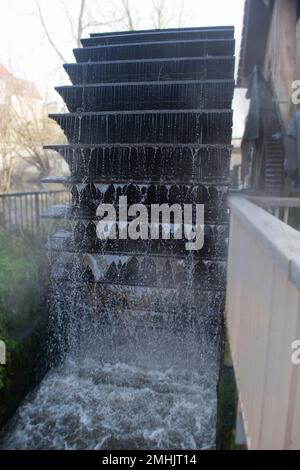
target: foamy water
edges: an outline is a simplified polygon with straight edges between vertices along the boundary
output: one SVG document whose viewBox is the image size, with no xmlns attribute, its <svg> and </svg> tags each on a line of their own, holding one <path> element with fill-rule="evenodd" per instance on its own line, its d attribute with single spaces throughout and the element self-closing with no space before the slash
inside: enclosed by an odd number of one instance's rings
<svg viewBox="0 0 300 470">
<path fill-rule="evenodd" d="M 199 449 L 214 448 L 216 415 L 216 387 L 217 379 L 214 366 L 210 369 L 208 355 L 204 363 L 199 355 L 199 347 L 192 341 L 187 343 L 183 337 L 187 349 L 182 350 L 180 337 L 165 336 L 163 342 L 154 331 L 152 340 L 147 343 L 132 344 L 131 348 L 125 343 L 119 349 L 113 360 L 106 359 L 113 356 L 107 347 L 103 345 L 106 354 L 86 354 L 80 357 L 66 359 L 62 365 L 48 373 L 37 390 L 28 396 L 7 428 L 0 447 L 4 449 Z M 126 361 L 119 360 L 122 356 Z M 152 352 L 148 349 L 151 344 Z"/>
</svg>

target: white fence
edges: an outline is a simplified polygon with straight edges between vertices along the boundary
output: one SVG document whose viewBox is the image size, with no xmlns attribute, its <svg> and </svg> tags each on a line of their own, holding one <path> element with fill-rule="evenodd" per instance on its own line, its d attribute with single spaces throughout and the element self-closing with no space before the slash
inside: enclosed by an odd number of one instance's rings
<svg viewBox="0 0 300 470">
<path fill-rule="evenodd" d="M 232 197 L 230 201 L 231 219 L 227 297 L 227 321 L 241 407 L 249 449 L 300 449 L 300 365 L 292 365 L 292 343 L 296 340 L 300 340 L 300 233 L 290 227 L 245 198 Z"/>
</svg>

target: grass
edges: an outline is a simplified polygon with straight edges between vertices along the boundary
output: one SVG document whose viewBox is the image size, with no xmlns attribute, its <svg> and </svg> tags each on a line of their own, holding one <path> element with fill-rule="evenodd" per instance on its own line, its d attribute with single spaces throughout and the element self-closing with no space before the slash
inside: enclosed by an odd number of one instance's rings
<svg viewBox="0 0 300 470">
<path fill-rule="evenodd" d="M 44 296 L 44 288 L 47 283 L 46 273 L 47 259 L 43 251 L 43 241 L 31 234 L 17 234 L 13 236 L 7 233 L 0 233 L 0 324 L 4 330 L 14 333 L 30 325 L 34 317 L 34 313 L 38 308 Z"/>
<path fill-rule="evenodd" d="M 236 431 L 237 408 L 238 402 L 238 394 L 232 362 L 228 337 L 226 337 L 224 348 L 224 353 L 218 387 L 218 395 L 217 440 L 217 448 L 220 450 L 236 450 L 237 448 L 235 443 Z"/>
<path fill-rule="evenodd" d="M 34 383 L 38 363 L 46 336 L 45 333 L 46 329 L 47 313 L 46 302 L 48 286 L 48 262 L 45 252 L 45 239 L 29 233 L 20 232 L 15 234 L 0 232 L 0 339 L 5 342 L 7 351 L 6 366 L 0 366 L 0 427 L 13 412 Z"/>
</svg>

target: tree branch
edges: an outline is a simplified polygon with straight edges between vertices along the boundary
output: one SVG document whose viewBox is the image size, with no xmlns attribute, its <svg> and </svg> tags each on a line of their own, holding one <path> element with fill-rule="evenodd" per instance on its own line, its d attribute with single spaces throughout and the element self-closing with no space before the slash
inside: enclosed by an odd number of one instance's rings
<svg viewBox="0 0 300 470">
<path fill-rule="evenodd" d="M 77 45 L 79 48 L 81 44 L 80 41 L 82 37 L 83 29 L 83 21 L 86 4 L 86 0 L 81 0 L 79 15 L 78 19 L 77 34 Z"/>
<path fill-rule="evenodd" d="M 36 0 L 36 4 L 39 18 L 44 31 L 49 42 L 49 43 L 59 57 L 64 63 L 67 62 L 62 53 L 60 52 L 52 38 L 49 32 L 43 16 L 41 8 L 39 3 L 38 0 Z"/>
<path fill-rule="evenodd" d="M 128 30 L 131 31 L 135 30 L 134 22 L 132 16 L 129 4 L 129 0 L 122 0 L 123 10 L 124 8 L 125 17 L 127 21 Z"/>
</svg>

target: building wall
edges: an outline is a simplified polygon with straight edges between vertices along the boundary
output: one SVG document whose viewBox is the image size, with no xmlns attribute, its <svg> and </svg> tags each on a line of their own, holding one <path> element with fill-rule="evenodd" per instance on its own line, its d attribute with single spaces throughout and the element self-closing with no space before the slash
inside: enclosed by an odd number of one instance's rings
<svg viewBox="0 0 300 470">
<path fill-rule="evenodd" d="M 281 114 L 284 125 L 286 126 L 290 118 L 292 110 L 291 98 L 292 88 L 292 82 L 298 78 L 297 61 L 297 2 L 294 0 L 276 0 L 275 2 L 267 44 L 263 72 L 266 79 L 271 81 Z"/>
<path fill-rule="evenodd" d="M 6 102 L 6 84 L 5 80 L 4 80 L 0 78 L 0 105 L 4 105 Z"/>
</svg>

